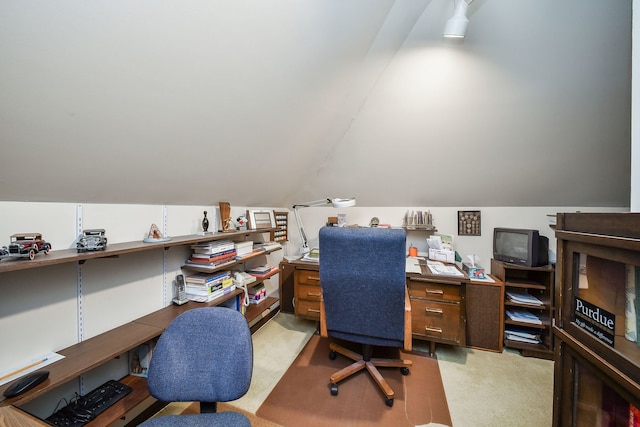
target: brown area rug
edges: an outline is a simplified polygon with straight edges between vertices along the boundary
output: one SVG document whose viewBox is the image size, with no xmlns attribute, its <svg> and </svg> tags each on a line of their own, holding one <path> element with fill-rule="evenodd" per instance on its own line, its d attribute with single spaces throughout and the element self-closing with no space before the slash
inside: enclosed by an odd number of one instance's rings
<svg viewBox="0 0 640 427">
<path fill-rule="evenodd" d="M 409 375 L 403 376 L 398 368 L 380 368 L 381 373 L 395 392 L 393 407 L 385 405 L 384 396 L 365 369 L 340 383 L 338 396 L 331 396 L 329 386 L 329 376 L 352 362 L 339 354 L 334 361 L 329 358 L 329 339 L 314 335 L 295 360 L 255 414 L 286 427 L 293 426 L 324 427 L 346 426 L 357 427 L 386 425 L 391 426 L 416 426 L 434 424 L 452 426 L 451 420 L 438 365 L 437 360 L 416 352 L 406 353 L 391 349 L 383 349 L 395 351 L 395 355 L 374 353 L 374 357 L 399 357 L 412 360 L 413 364 Z"/>
</svg>

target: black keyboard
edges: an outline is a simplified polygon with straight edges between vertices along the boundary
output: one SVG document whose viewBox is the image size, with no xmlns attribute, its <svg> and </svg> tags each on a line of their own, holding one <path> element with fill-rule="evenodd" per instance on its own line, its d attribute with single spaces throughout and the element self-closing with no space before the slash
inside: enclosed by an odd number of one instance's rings
<svg viewBox="0 0 640 427">
<path fill-rule="evenodd" d="M 54 413 L 45 420 L 54 426 L 77 427 L 82 426 L 93 420 L 100 414 L 132 391 L 131 387 L 114 380 L 110 380 L 83 396 L 79 397 L 74 401 Z"/>
</svg>

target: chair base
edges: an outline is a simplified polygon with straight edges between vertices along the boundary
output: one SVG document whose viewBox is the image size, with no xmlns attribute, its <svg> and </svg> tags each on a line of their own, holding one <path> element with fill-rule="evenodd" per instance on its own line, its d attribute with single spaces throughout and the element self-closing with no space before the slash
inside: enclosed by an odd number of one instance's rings
<svg viewBox="0 0 640 427">
<path fill-rule="evenodd" d="M 408 368 L 412 366 L 412 361 L 401 359 L 371 358 L 372 347 L 368 345 L 363 345 L 363 354 L 357 353 L 334 343 L 330 343 L 330 357 L 335 360 L 335 353 L 338 353 L 356 362 L 329 376 L 332 385 L 331 390 L 332 395 L 337 395 L 337 383 L 342 380 L 366 368 L 369 373 L 384 394 L 387 405 L 392 406 L 394 396 L 394 392 L 380 373 L 376 367 L 400 367 L 403 375 L 408 375 Z"/>
</svg>

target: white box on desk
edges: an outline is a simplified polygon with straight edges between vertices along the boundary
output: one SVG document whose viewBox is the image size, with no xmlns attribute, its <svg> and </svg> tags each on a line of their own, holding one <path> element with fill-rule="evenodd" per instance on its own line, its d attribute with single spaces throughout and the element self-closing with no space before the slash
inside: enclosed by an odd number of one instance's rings
<svg viewBox="0 0 640 427">
<path fill-rule="evenodd" d="M 428 255 L 430 260 L 438 261 L 450 263 L 455 263 L 455 253 L 453 250 L 437 249 L 433 249 L 429 248 Z"/>
</svg>

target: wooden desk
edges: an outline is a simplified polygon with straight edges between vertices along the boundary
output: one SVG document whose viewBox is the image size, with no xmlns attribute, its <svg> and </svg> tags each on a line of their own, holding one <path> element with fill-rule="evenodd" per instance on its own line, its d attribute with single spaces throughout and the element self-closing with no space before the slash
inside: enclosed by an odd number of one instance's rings
<svg viewBox="0 0 640 427">
<path fill-rule="evenodd" d="M 435 352 L 435 343 L 441 343 L 502 352 L 503 318 L 503 284 L 497 279 L 495 284 L 488 284 L 472 281 L 465 275 L 461 277 L 437 276 L 433 275 L 423 266 L 422 274 L 411 273 L 407 274 L 407 284 L 409 288 L 412 307 L 412 326 L 414 338 L 430 342 L 430 352 Z M 321 296 L 321 287 L 319 277 L 319 264 L 310 262 L 283 260 L 280 265 L 282 273 L 280 279 L 281 310 L 285 312 L 293 313 L 298 317 L 319 321 L 319 303 Z"/>
<path fill-rule="evenodd" d="M 36 427 L 41 426 L 50 427 L 49 424 L 13 406 L 0 407 L 0 426 L 23 427 Z"/>
<path fill-rule="evenodd" d="M 426 265 L 421 265 L 423 274 L 411 273 L 407 274 L 407 281 L 412 311 L 412 331 L 414 339 L 429 341 L 429 353 L 434 356 L 436 343 L 440 343 L 461 346 L 466 346 L 466 285 L 468 281 L 467 275 L 457 276 L 445 276 L 432 274 Z"/>
</svg>

